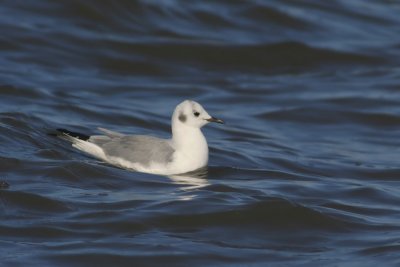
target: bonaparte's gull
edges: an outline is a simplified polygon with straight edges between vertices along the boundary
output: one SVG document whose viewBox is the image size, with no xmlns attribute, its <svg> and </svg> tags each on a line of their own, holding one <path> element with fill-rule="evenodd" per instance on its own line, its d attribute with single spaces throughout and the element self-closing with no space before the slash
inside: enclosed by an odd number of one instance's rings
<svg viewBox="0 0 400 267">
<path fill-rule="evenodd" d="M 186 173 L 206 166 L 208 162 L 208 145 L 206 139 L 201 131 L 201 127 L 210 122 L 224 123 L 223 121 L 209 115 L 199 103 L 189 100 L 185 100 L 176 107 L 172 117 L 172 135 L 171 139 L 162 139 L 150 136 L 142 135 L 127 135 L 102 128 L 98 128 L 105 135 L 96 135 L 90 136 L 73 132 L 63 129 L 58 129 L 58 136 L 71 142 L 72 146 L 97 158 L 116 166 L 141 172 L 169 175 Z"/>
</svg>

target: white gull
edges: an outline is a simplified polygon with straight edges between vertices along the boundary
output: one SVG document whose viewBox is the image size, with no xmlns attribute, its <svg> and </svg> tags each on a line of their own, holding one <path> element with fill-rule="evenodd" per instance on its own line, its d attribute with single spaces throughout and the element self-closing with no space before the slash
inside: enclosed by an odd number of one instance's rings
<svg viewBox="0 0 400 267">
<path fill-rule="evenodd" d="M 172 117 L 172 135 L 171 139 L 163 139 L 145 135 L 127 135 L 102 128 L 98 129 L 105 134 L 89 136 L 73 132 L 63 129 L 58 129 L 58 136 L 71 142 L 72 146 L 103 161 L 116 166 L 141 172 L 167 175 L 180 174 L 190 172 L 205 167 L 208 162 L 208 145 L 206 139 L 201 130 L 203 126 L 210 122 L 224 123 L 222 120 L 210 116 L 200 104 L 194 101 L 189 100 L 185 100 L 176 107 Z"/>
</svg>

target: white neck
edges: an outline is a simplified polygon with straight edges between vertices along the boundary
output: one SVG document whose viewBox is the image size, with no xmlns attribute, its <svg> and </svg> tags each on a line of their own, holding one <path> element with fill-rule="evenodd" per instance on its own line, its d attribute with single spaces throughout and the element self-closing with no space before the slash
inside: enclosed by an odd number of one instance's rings
<svg viewBox="0 0 400 267">
<path fill-rule="evenodd" d="M 191 164 L 198 165 L 199 168 L 205 166 L 208 161 L 208 145 L 206 139 L 200 129 L 198 128 L 187 126 L 180 122 L 178 120 L 172 124 L 172 141 L 175 147 L 180 154 L 185 157 L 187 162 L 191 162 Z"/>
</svg>

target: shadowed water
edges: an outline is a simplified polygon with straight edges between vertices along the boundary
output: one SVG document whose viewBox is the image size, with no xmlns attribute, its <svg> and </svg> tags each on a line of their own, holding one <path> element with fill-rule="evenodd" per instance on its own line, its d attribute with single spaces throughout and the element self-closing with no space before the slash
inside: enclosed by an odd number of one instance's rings
<svg viewBox="0 0 400 267">
<path fill-rule="evenodd" d="M 0 266 L 364 266 L 400 266 L 400 138 L 400 5 L 395 1 L 177 1 L 123 1 L 6 1 L 0 7 L 0 210 Z M 210 114 L 226 121 L 226 125 L 208 125 L 204 129 L 210 148 L 209 168 L 185 175 L 169 177 L 133 172 L 113 167 L 82 154 L 63 141 L 49 135 L 54 129 L 65 128 L 86 134 L 98 134 L 97 126 L 125 133 L 146 134 L 166 138 L 170 137 L 170 119 L 175 106 L 185 99 L 192 99 L 201 103 Z"/>
</svg>

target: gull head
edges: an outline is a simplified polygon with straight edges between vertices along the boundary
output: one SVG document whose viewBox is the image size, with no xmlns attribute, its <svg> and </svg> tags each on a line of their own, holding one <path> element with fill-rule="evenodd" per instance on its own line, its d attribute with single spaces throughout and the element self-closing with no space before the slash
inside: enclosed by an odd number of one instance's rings
<svg viewBox="0 0 400 267">
<path fill-rule="evenodd" d="M 200 128 L 210 122 L 223 123 L 223 121 L 214 117 L 210 116 L 200 104 L 194 101 L 190 100 L 185 100 L 176 107 L 173 115 L 172 120 L 173 124 L 185 125 L 189 127 Z"/>
</svg>

